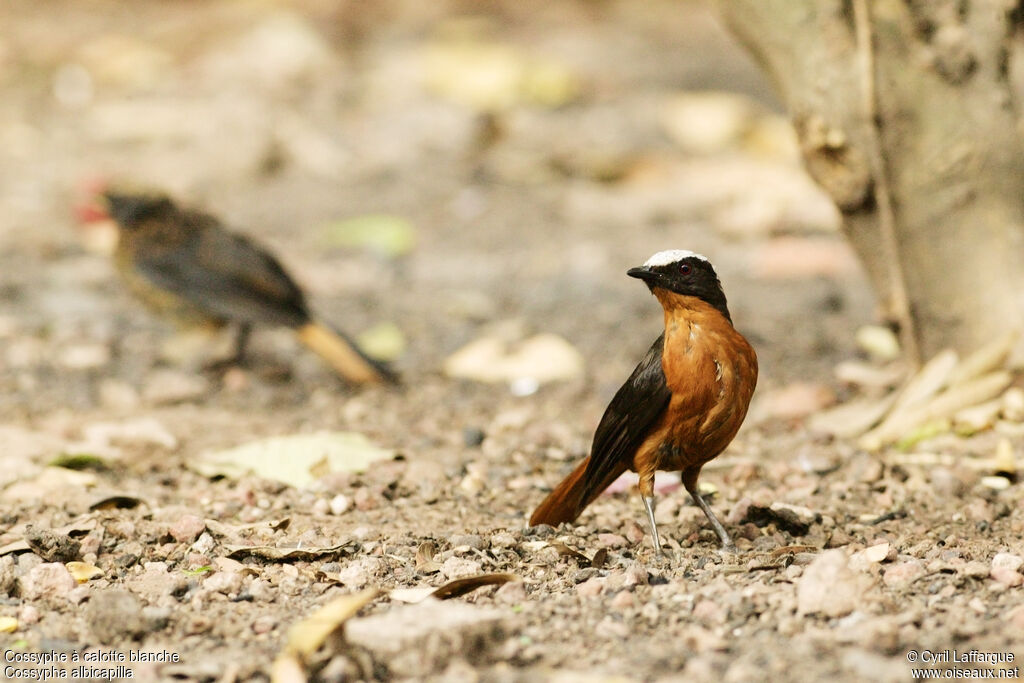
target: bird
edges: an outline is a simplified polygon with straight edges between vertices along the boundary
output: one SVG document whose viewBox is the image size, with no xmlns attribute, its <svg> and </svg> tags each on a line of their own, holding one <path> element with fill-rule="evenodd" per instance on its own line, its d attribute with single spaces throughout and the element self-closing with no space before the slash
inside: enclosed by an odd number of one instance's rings
<svg viewBox="0 0 1024 683">
<path fill-rule="evenodd" d="M 732 441 L 744 419 L 756 385 L 759 364 L 754 349 L 732 323 L 724 291 L 712 264 L 703 254 L 677 249 L 657 252 L 641 266 L 629 269 L 626 274 L 644 281 L 664 310 L 664 330 L 608 405 L 595 432 L 590 453 L 547 497 L 532 514 L 529 525 L 547 524 L 553 526 L 575 520 L 591 502 L 627 469 L 638 473 L 638 487 L 650 526 L 654 551 L 661 555 L 662 547 L 654 516 L 654 483 L 656 470 L 680 471 L 683 485 L 706 516 L 726 552 L 736 550 L 730 536 L 696 487 L 701 468 L 722 452 Z"/>
<path fill-rule="evenodd" d="M 282 326 L 293 329 L 298 339 L 328 362 L 345 380 L 357 384 L 397 382 L 397 375 L 384 363 L 368 357 L 350 338 L 312 315 L 305 293 L 273 254 L 249 238 L 227 229 L 215 216 L 193 208 L 179 206 L 166 193 L 150 190 L 129 190 L 109 187 L 97 189 L 94 202 L 78 207 L 78 218 L 86 225 L 113 220 L 117 227 L 112 253 L 114 265 L 128 289 L 152 311 L 173 321 L 181 328 L 223 328 L 229 325 L 236 326 L 233 362 L 241 361 L 253 325 Z"/>
</svg>

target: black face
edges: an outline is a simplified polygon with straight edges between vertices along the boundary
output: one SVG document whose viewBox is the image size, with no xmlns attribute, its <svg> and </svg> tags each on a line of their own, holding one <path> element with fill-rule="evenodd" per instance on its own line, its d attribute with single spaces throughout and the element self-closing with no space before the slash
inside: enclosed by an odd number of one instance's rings
<svg viewBox="0 0 1024 683">
<path fill-rule="evenodd" d="M 132 194 L 112 192 L 105 192 L 103 196 L 109 207 L 110 217 L 126 228 L 135 227 L 144 220 L 161 217 L 173 209 L 173 205 L 168 197 L 160 195 Z"/>
<path fill-rule="evenodd" d="M 644 280 L 651 290 L 657 287 L 679 294 L 698 298 L 714 307 L 731 322 L 731 317 L 728 311 L 726 298 L 719 280 L 711 263 L 697 256 L 691 256 L 663 265 L 650 266 L 646 265 L 630 269 L 626 274 Z"/>
</svg>

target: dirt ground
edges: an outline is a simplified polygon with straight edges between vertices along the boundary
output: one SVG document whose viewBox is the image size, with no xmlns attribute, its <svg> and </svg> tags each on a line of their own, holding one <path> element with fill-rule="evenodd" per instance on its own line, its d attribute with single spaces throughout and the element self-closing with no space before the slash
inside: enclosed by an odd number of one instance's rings
<svg viewBox="0 0 1024 683">
<path fill-rule="evenodd" d="M 175 653 L 177 662 L 124 662 L 134 680 L 267 681 L 292 625 L 338 596 L 371 587 L 382 592 L 349 623 L 350 636 L 329 643 L 305 663 L 312 679 L 561 680 L 908 680 L 925 650 L 950 655 L 937 668 L 989 670 L 989 663 L 951 663 L 954 656 L 1024 657 L 1020 564 L 1024 507 L 1020 485 L 995 487 L 964 460 L 993 453 L 996 434 L 931 439 L 906 452 L 871 453 L 809 432 L 804 418 L 853 392 L 833 378 L 834 366 L 857 355 L 855 331 L 872 320 L 871 293 L 836 229 L 837 215 L 803 175 L 762 76 L 701 6 L 671 2 L 245 2 L 12 0 L 0 7 L 0 615 L 3 677 L 21 681 L 46 669 L 26 653 L 109 656 Z M 163 357 L 173 331 L 130 299 L 106 260 L 82 249 L 71 211 L 82 181 L 112 175 L 162 187 L 270 245 L 306 288 L 321 315 L 352 334 L 392 322 L 405 338 L 401 388 L 347 387 L 285 330 L 259 330 L 245 365 L 219 374 L 190 370 Z M 658 303 L 624 271 L 666 247 L 708 253 L 722 277 L 735 322 L 757 348 L 762 372 L 750 418 L 734 443 L 702 476 L 741 551 L 723 556 L 711 529 L 673 477 L 659 478 L 658 520 L 670 557 L 654 557 L 640 502 L 627 485 L 598 499 L 572 527 L 526 529 L 529 512 L 586 451 L 602 409 L 660 330 Z M 399 456 L 356 474 L 333 474 L 302 491 L 254 475 L 210 480 L 187 466 L 207 453 L 270 436 L 357 431 Z M 486 334 L 518 338 L 540 332 L 559 334 L 583 355 L 583 373 L 532 389 L 449 378 L 440 371 L 450 353 Z M 326 236 L 329 222 L 376 213 L 409 220 L 417 243 L 405 255 L 340 247 Z M 510 573 L 521 579 L 440 602 L 408 604 L 402 591 L 487 572 Z M 235 545 L 334 550 L 282 560 L 230 554 Z M 59 564 L 82 560 L 104 572 L 78 585 Z M 89 454 L 84 470 L 48 466 L 61 454 Z M 472 85 L 491 63 L 503 90 Z M 706 90 L 740 92 L 743 100 L 681 97 Z"/>
</svg>

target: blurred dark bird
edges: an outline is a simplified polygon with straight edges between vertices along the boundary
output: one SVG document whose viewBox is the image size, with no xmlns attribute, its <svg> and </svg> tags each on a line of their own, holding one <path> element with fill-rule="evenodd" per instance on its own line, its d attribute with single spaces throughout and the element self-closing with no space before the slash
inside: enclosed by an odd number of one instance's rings
<svg viewBox="0 0 1024 683">
<path fill-rule="evenodd" d="M 193 209 L 180 207 L 164 194 L 106 189 L 98 193 L 95 202 L 78 208 L 79 219 L 86 225 L 112 219 L 117 228 L 112 247 L 114 264 L 128 287 L 151 310 L 184 328 L 237 326 L 234 361 L 242 358 L 252 325 L 284 326 L 293 329 L 299 339 L 327 362 L 346 380 L 353 383 L 396 382 L 396 376 L 386 365 L 365 355 L 348 336 L 313 318 L 304 293 L 273 255 L 250 239 L 227 230 L 216 217 Z"/>
<path fill-rule="evenodd" d="M 630 269 L 627 274 L 644 281 L 663 307 L 665 330 L 609 404 L 597 428 L 590 454 L 540 503 L 529 523 L 556 525 L 574 520 L 595 498 L 627 469 L 639 473 L 639 488 L 651 528 L 655 551 L 662 551 L 653 513 L 655 470 L 680 470 L 683 485 L 706 515 L 725 549 L 734 549 L 730 537 L 696 487 L 701 467 L 726 449 L 744 420 L 757 380 L 758 366 L 755 352 L 743 336 L 733 327 L 725 296 L 713 266 L 705 257 L 689 251 L 675 250 L 656 253 L 643 266 Z"/>
</svg>

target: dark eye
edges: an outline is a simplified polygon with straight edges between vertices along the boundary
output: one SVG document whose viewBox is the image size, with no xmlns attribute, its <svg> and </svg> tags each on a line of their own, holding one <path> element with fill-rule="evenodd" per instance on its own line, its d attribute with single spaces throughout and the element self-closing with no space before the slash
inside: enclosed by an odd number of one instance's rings
<svg viewBox="0 0 1024 683">
<path fill-rule="evenodd" d="M 691 266 L 688 264 L 683 264 L 680 268 L 680 273 L 684 275 L 690 274 L 691 270 Z"/>
</svg>

